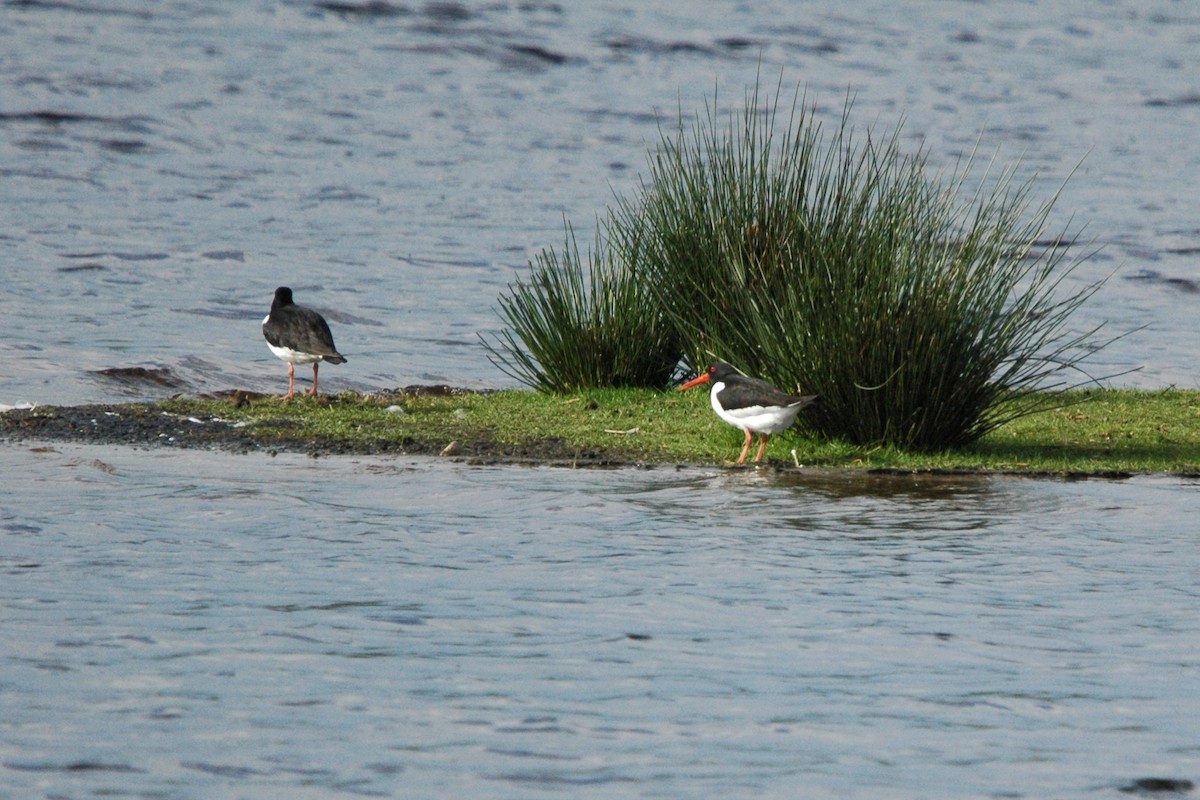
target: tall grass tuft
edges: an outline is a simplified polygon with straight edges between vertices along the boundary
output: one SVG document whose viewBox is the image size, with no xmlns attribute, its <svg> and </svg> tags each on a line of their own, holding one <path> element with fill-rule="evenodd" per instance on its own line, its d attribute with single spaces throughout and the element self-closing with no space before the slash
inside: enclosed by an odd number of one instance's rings
<svg viewBox="0 0 1200 800">
<path fill-rule="evenodd" d="M 860 444 L 885 444 L 918 451 L 937 451 L 969 444 L 1001 424 L 1055 402 L 1042 390 L 1072 386 L 1093 331 L 1071 333 L 1067 319 L 1098 287 L 1097 283 L 1060 296 L 1063 281 L 1077 263 L 1064 266 L 1066 234 L 1045 235 L 1056 196 L 1031 210 L 1032 182 L 1016 183 L 1012 169 L 979 177 L 975 192 L 963 192 L 973 178 L 970 160 L 942 179 L 930 174 L 925 153 L 904 154 L 898 129 L 883 135 L 853 133 L 846 104 L 838 128 L 826 136 L 802 97 L 796 95 L 781 132 L 778 100 L 763 108 L 757 88 L 747 96 L 744 113 L 723 126 L 713 104 L 688 132 L 682 123 L 673 138 L 664 134 L 637 196 L 620 199 L 609 225 L 610 242 L 636 242 L 636 271 L 653 291 L 683 340 L 683 360 L 696 372 L 716 356 L 787 388 L 820 394 L 823 400 L 804 419 L 816 432 Z"/>
<path fill-rule="evenodd" d="M 598 236 L 594 248 L 582 258 L 572 229 L 568 224 L 563 250 L 544 249 L 531 264 L 527 280 L 517 279 L 499 299 L 498 313 L 506 325 L 494 342 L 480 336 L 492 362 L 508 375 L 542 392 L 567 393 L 599 387 L 666 387 L 679 363 L 681 348 L 674 327 L 669 323 L 645 283 L 639 282 L 618 253 Z"/>
<path fill-rule="evenodd" d="M 1100 285 L 1064 286 L 1080 259 L 1067 263 L 1069 231 L 1047 232 L 1057 193 L 1035 206 L 1032 179 L 1020 183 L 1014 169 L 978 168 L 970 158 L 942 175 L 931 172 L 925 152 L 904 153 L 899 130 L 854 132 L 847 101 L 837 125 L 826 132 L 801 93 L 788 105 L 762 98 L 757 86 L 746 95 L 744 110 L 722 122 L 715 99 L 691 124 L 665 131 L 636 192 L 620 197 L 600 223 L 595 250 L 582 259 L 570 228 L 561 254 L 547 249 L 531 265 L 530 279 L 511 285 L 498 310 L 508 327 L 488 349 L 493 362 L 515 378 L 542 391 L 567 392 L 604 385 L 662 387 L 680 363 L 697 372 L 717 357 L 787 389 L 820 394 L 823 400 L 804 417 L 807 426 L 826 437 L 931 452 L 968 445 L 1005 422 L 1058 404 L 1056 392 L 1083 384 L 1081 361 L 1104 344 L 1092 341 L 1097 330 L 1073 331 L 1070 317 Z"/>
</svg>

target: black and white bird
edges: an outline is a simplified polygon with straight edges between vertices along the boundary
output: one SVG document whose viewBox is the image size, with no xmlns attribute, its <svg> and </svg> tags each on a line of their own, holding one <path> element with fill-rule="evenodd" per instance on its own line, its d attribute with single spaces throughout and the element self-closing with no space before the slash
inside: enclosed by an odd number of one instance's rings
<svg viewBox="0 0 1200 800">
<path fill-rule="evenodd" d="M 770 435 L 780 433 L 792 425 L 800 411 L 818 399 L 817 395 L 790 395 L 765 381 L 743 375 L 726 362 L 716 362 L 697 377 L 679 387 L 681 391 L 707 383 L 711 385 L 710 400 L 713 409 L 722 420 L 745 431 L 745 442 L 736 464 L 744 464 L 755 433 L 762 439 L 754 462 L 762 462 Z"/>
<path fill-rule="evenodd" d="M 315 310 L 294 304 L 292 290 L 287 287 L 278 287 L 275 292 L 270 312 L 263 320 L 262 331 L 270 349 L 277 357 L 289 363 L 289 388 L 285 400 L 294 397 L 294 365 L 313 363 L 313 383 L 311 395 L 315 397 L 318 392 L 318 368 L 321 361 L 335 364 L 344 363 L 347 359 L 336 350 L 331 332 L 324 318 Z"/>
</svg>

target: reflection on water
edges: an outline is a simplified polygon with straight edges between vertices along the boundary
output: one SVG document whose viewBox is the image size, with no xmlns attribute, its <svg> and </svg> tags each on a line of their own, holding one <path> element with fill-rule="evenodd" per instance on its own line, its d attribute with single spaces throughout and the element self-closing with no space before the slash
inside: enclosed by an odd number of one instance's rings
<svg viewBox="0 0 1200 800">
<path fill-rule="evenodd" d="M 491 797 L 527 795 L 706 796 L 714 791 L 759 797 L 835 797 L 1092 796 L 1158 774 L 1197 775 L 1197 619 L 1189 519 L 1200 503 L 1195 483 L 1171 478 L 1088 482 L 781 474 L 765 470 L 572 470 L 476 468 L 436 460 L 320 459 L 77 447 L 9 448 L 0 451 L 9 490 L 0 504 L 0 603 L 10 635 L 0 647 L 0 774 L 19 793 L 191 796 L 199 793 Z"/>
<path fill-rule="evenodd" d="M 640 488 L 634 501 L 650 511 L 681 519 L 715 515 L 781 529 L 785 532 L 829 530 L 834 523 L 849 536 L 871 536 L 877 518 L 889 534 L 907 538 L 934 530 L 941 538 L 951 531 L 981 531 L 994 526 L 997 520 L 1032 511 L 1028 494 L 997 490 L 996 479 L 981 475 L 949 475 L 861 473 L 820 470 L 798 472 L 739 468 L 714 471 L 711 476 L 680 478 L 666 498 L 661 490 L 649 493 Z M 1052 504 L 1058 500 L 1050 495 L 1045 502 Z M 790 500 L 781 506 L 783 497 Z"/>
</svg>

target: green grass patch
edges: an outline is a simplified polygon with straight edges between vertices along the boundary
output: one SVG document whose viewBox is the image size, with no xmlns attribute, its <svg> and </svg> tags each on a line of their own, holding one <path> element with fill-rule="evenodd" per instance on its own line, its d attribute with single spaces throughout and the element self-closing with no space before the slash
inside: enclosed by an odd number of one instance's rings
<svg viewBox="0 0 1200 800">
<path fill-rule="evenodd" d="M 261 446 L 295 447 L 297 442 L 336 443 L 342 451 L 380 452 L 379 444 L 400 445 L 408 452 L 436 452 L 455 441 L 464 455 L 521 452 L 530 460 L 558 461 L 574 453 L 618 463 L 720 464 L 737 456 L 743 434 L 714 417 L 705 393 L 660 392 L 646 389 L 597 389 L 566 396 L 519 390 L 489 393 L 356 395 L 352 393 L 283 403 L 274 398 L 238 402 L 196 399 L 172 399 L 149 407 L 175 416 L 243 422 L 238 433 Z M 865 447 L 793 432 L 771 439 L 766 459 L 774 464 L 830 468 L 1083 474 L 1150 473 L 1200 474 L 1200 391 L 1091 390 L 1068 393 L 1068 406 L 1022 417 L 994 430 L 967 448 L 935 454 L 908 452 L 891 447 Z"/>
</svg>

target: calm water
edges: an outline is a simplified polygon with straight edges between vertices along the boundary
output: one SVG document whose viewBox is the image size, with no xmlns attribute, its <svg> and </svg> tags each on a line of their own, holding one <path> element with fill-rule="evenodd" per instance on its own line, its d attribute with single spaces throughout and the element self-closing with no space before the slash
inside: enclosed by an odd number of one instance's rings
<svg viewBox="0 0 1200 800">
<path fill-rule="evenodd" d="M 320 459 L 0 443 L 0 797 L 830 797 L 1125 797 L 1118 789 L 1150 775 L 1200 780 L 1200 640 L 1193 522 L 1200 499 L 1195 482 L 1165 478 L 1073 483 L 1008 479 L 906 480 L 721 471 L 484 469 L 433 460 Z M 325 312 L 350 363 L 321 372 L 328 390 L 388 388 L 418 382 L 505 387 L 475 338 L 495 328 L 494 298 L 540 248 L 560 243 L 564 215 L 587 241 L 596 213 L 635 184 L 661 121 L 699 108 L 719 83 L 723 107 L 737 108 L 757 72 L 806 85 L 831 120 L 851 90 L 859 123 L 904 126 L 941 167 L 974 148 L 1016 159 L 1049 195 L 1081 159 L 1055 219 L 1077 218 L 1102 248 L 1070 285 L 1112 276 L 1076 323 L 1139 331 L 1098 355 L 1094 369 L 1135 387 L 1197 386 L 1196 264 L 1200 249 L 1200 12 L 1182 2 L 947 3 L 373 3 L 365 14 L 311 2 L 32 2 L 0 5 L 0 376 L 0 405 L 122 400 L 234 387 L 282 392 L 287 370 L 268 353 L 257 327 L 278 284 Z M 114 381 L 99 370 L 158 368 L 160 382 Z"/>
<path fill-rule="evenodd" d="M 1008 479 L 935 480 L 793 477 L 696 469 L 611 472 L 469 467 L 430 460 L 319 459 L 90 448 L 5 449 L 6 494 L 1 505 L 0 605 L 6 633 L 0 677 L 0 780 L 11 796 L 328 797 L 339 793 L 407 797 L 1102 797 L 1146 774 L 1197 774 L 1200 757 L 1200 624 L 1193 552 L 1198 486 L 1172 479 L 1069 483 Z"/>
</svg>

